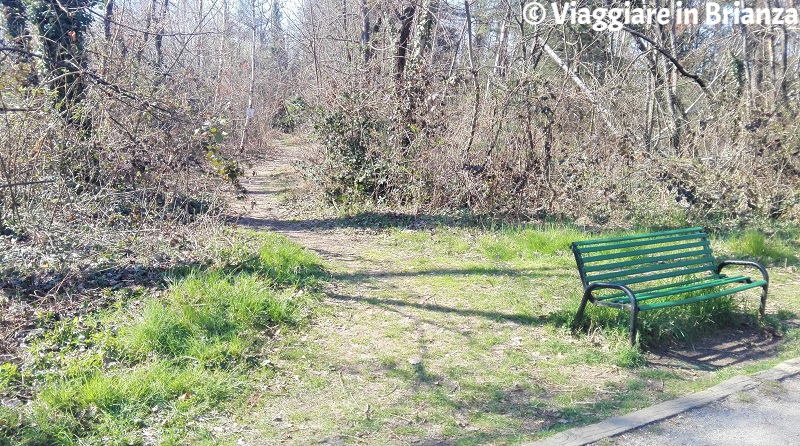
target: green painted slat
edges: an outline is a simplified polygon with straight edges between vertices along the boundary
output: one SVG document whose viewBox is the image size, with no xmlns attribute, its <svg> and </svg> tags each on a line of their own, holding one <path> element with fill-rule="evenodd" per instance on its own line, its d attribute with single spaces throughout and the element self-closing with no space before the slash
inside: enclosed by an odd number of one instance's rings
<svg viewBox="0 0 800 446">
<path fill-rule="evenodd" d="M 680 244 L 651 248 L 616 253 L 586 257 L 580 257 L 584 264 L 608 260 L 646 255 L 658 253 L 675 251 L 685 249 L 690 249 L 700 247 L 708 248 L 709 244 L 707 240 L 697 242 Z"/>
<path fill-rule="evenodd" d="M 694 228 L 690 228 L 657 232 L 645 234 L 638 234 L 629 236 L 625 236 L 603 239 L 590 240 L 584 241 L 574 242 L 573 245 L 578 246 L 587 246 L 595 244 L 619 242 L 648 238 L 693 232 L 704 232 L 703 228 L 698 227 Z"/>
<path fill-rule="evenodd" d="M 682 287 L 675 287 L 661 291 L 646 293 L 636 293 L 637 301 L 641 301 L 673 295 L 699 291 L 705 289 L 733 283 L 743 282 L 749 279 L 744 276 L 735 276 L 733 277 L 729 277 Z M 623 298 L 617 298 L 621 302 L 627 302 L 628 300 L 626 296 Z"/>
<path fill-rule="evenodd" d="M 584 248 L 578 248 L 580 253 L 582 254 L 605 251 L 643 246 L 657 245 L 696 239 L 702 239 L 708 236 L 704 233 L 696 233 L 694 234 L 673 236 L 656 239 L 652 239 L 613 244 L 611 245 L 591 246 Z"/>
<path fill-rule="evenodd" d="M 634 293 L 647 293 L 672 288 L 679 287 L 710 280 L 716 280 L 725 276 L 717 274 L 713 274 L 713 275 L 690 279 L 688 280 L 649 287 L 638 290 L 634 289 Z M 597 300 L 607 300 L 627 296 L 623 293 L 619 292 L 597 297 Z"/>
<path fill-rule="evenodd" d="M 654 272 L 702 264 L 708 264 L 713 267 L 713 258 L 705 257 L 701 258 L 653 265 L 645 267 L 631 269 L 625 270 L 626 269 L 586 277 L 587 281 L 591 282 L 606 281 L 610 279 Z M 684 268 L 679 270 L 673 271 L 663 274 L 670 274 L 663 278 L 666 278 L 686 275 Z M 640 276 L 643 277 L 650 277 L 648 276 Z"/>
<path fill-rule="evenodd" d="M 710 249 L 701 249 L 703 250 L 692 251 L 688 251 L 672 254 L 659 256 L 645 257 L 641 257 L 636 259 L 603 264 L 592 265 L 584 267 L 585 272 L 592 272 L 617 269 L 625 267 L 645 264 L 691 257 L 704 256 L 709 256 L 713 261 L 712 252 Z"/>
<path fill-rule="evenodd" d="M 636 296 L 638 300 L 648 300 L 661 297 L 665 297 L 671 295 L 675 295 L 683 293 L 695 292 L 700 290 L 728 284 L 746 281 L 748 278 L 744 276 L 735 276 L 717 280 L 710 282 L 688 286 L 676 289 L 642 294 Z"/>
<path fill-rule="evenodd" d="M 752 283 L 733 288 L 728 289 L 717 292 L 695 297 L 672 301 L 661 302 L 639 306 L 639 310 L 643 311 L 680 305 L 716 298 L 761 286 L 766 285 L 766 281 L 756 281 Z"/>
<path fill-rule="evenodd" d="M 652 281 L 657 280 L 698 273 L 709 271 L 714 269 L 714 264 L 710 264 L 704 267 L 690 268 L 680 271 L 676 271 L 650 275 L 615 281 L 613 282 L 620 284 L 627 285 Z"/>
</svg>

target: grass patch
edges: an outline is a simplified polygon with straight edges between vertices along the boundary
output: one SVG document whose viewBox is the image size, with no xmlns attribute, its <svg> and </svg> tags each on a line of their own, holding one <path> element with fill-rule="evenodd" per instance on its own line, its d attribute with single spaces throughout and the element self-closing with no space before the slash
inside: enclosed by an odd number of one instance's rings
<svg viewBox="0 0 800 446">
<path fill-rule="evenodd" d="M 203 269 L 195 269 L 182 276 L 174 274 L 161 297 L 148 297 L 96 316 L 60 322 L 33 347 L 24 371 L 5 364 L 0 370 L 0 385 L 24 391 L 21 376 L 28 376 L 27 388 L 35 388 L 35 396 L 29 405 L 0 412 L 0 443 L 25 445 L 54 444 L 144 444 L 154 439 L 165 444 L 214 443 L 214 437 L 189 428 L 195 418 L 210 412 L 239 407 L 252 387 L 254 372 L 263 377 L 262 364 L 269 361 L 278 340 L 275 333 L 299 327 L 310 316 L 314 301 L 314 290 L 323 274 L 319 260 L 312 254 L 282 237 L 268 233 L 238 232 L 231 235 L 234 245 L 219 253 L 220 262 L 215 262 Z"/>
<path fill-rule="evenodd" d="M 764 264 L 771 265 L 784 265 L 789 263 L 796 264 L 798 260 L 795 249 L 792 248 L 788 242 L 774 237 L 769 237 L 761 231 L 749 230 L 741 234 L 733 236 L 728 243 L 730 249 L 735 253 L 743 258 L 756 260 Z"/>
<path fill-rule="evenodd" d="M 282 325 L 294 326 L 301 322 L 308 314 L 307 298 L 304 293 L 295 289 L 273 289 L 270 282 L 250 273 L 226 274 L 218 272 L 195 272 L 171 286 L 165 299 L 150 301 L 146 303 L 141 315 L 135 322 L 120 329 L 119 340 L 122 350 L 129 356 L 136 359 L 143 359 L 153 354 L 159 354 L 174 358 L 187 356 L 206 366 L 240 360 L 258 338 L 260 331 Z"/>
</svg>

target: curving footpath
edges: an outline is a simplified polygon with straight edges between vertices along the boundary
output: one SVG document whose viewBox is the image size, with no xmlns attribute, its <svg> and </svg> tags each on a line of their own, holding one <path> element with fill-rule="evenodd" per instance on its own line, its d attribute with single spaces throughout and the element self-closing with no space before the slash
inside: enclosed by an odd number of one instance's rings
<svg viewBox="0 0 800 446">
<path fill-rule="evenodd" d="M 800 423 L 797 416 L 800 410 L 800 357 L 780 364 L 774 368 L 747 376 L 737 376 L 709 389 L 592 425 L 568 430 L 531 444 L 529 446 L 570 446 L 591 445 L 640 446 L 657 444 L 661 446 L 682 445 L 735 445 L 739 446 L 782 445 L 800 445 Z"/>
</svg>

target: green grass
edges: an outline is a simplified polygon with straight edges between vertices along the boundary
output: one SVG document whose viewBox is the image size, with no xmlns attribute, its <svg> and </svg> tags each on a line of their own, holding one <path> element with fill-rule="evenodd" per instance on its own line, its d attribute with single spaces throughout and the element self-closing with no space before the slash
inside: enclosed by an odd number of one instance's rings
<svg viewBox="0 0 800 446">
<path fill-rule="evenodd" d="M 140 317 L 133 323 L 120 329 L 119 342 L 123 351 L 132 358 L 143 359 L 153 354 L 159 354 L 174 358 L 188 357 L 207 367 L 241 359 L 252 347 L 251 343 L 258 339 L 260 331 L 280 325 L 296 325 L 308 315 L 307 297 L 296 290 L 276 290 L 270 287 L 270 282 L 252 274 L 227 275 L 219 272 L 203 273 L 195 272 L 175 283 L 170 289 L 164 299 L 147 302 Z"/>
<path fill-rule="evenodd" d="M 86 320 L 72 320 L 59 323 L 34 346 L 30 366 L 24 373 L 35 382 L 36 396 L 30 405 L 17 410 L 0 412 L 0 444 L 145 444 L 144 432 L 166 444 L 215 443 L 214 437 L 189 428 L 196 418 L 215 411 L 240 407 L 254 385 L 253 376 L 268 380 L 270 373 L 262 368 L 280 341 L 276 336 L 279 331 L 297 329 L 308 319 L 315 304 L 314 292 L 323 272 L 317 257 L 282 237 L 267 233 L 240 232 L 232 234 L 234 245 L 219 254 L 223 261 L 172 278 L 167 290 L 160 297 L 148 297 Z M 21 386 L 20 372 L 10 365 L 3 365 L 0 376 L 5 387 Z"/>
</svg>

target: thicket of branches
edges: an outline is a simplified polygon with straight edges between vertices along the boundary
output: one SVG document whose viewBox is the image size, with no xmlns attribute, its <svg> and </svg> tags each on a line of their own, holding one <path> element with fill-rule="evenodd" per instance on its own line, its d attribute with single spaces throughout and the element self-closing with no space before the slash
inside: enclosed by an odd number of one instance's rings
<svg viewBox="0 0 800 446">
<path fill-rule="evenodd" d="M 799 219 L 797 186 L 800 178 L 800 145 L 797 114 L 798 50 L 797 30 L 786 26 L 631 26 L 617 32 L 592 30 L 589 26 L 542 24 L 535 27 L 524 22 L 520 1 L 458 2 L 423 0 L 402 6 L 387 2 L 306 3 L 303 12 L 306 41 L 301 79 L 325 92 L 317 98 L 326 112 L 320 131 L 328 156 L 327 189 L 340 198 L 360 194 L 393 201 L 413 201 L 431 207 L 461 208 L 533 216 L 553 215 L 599 222 L 634 219 L 651 224 L 685 224 L 686 220 L 739 223 L 755 217 Z M 683 5 L 703 10 L 705 3 L 693 1 Z M 756 2 L 760 6 L 782 6 L 780 2 Z M 605 3 L 579 2 L 587 6 L 609 6 Z"/>
<path fill-rule="evenodd" d="M 797 29 L 784 25 L 660 25 L 629 27 L 619 31 L 596 31 L 585 25 L 527 24 L 523 19 L 523 1 L 417 1 L 350 0 L 290 2 L 253 0 L 169 1 L 108 0 L 104 4 L 84 1 L 3 0 L 6 37 L 1 50 L 0 105 L 5 126 L 0 175 L 6 185 L 54 178 L 73 197 L 110 189 L 153 202 L 165 209 L 185 207 L 197 184 L 190 172 L 204 171 L 234 181 L 241 171 L 235 161 L 240 154 L 261 144 L 268 129 L 315 133 L 321 142 L 320 162 L 311 175 L 333 201 L 371 200 L 429 211 L 466 208 L 475 212 L 533 217 L 555 216 L 601 223 L 613 220 L 635 220 L 652 224 L 685 224 L 686 220 L 740 223 L 757 217 L 799 221 L 800 139 L 797 97 L 800 56 Z M 25 185 L 4 198 L 4 217 L 42 185 Z M 755 6 L 789 6 L 785 0 L 758 1 Z M 690 0 L 682 7 L 703 9 L 704 3 Z"/>
</svg>

